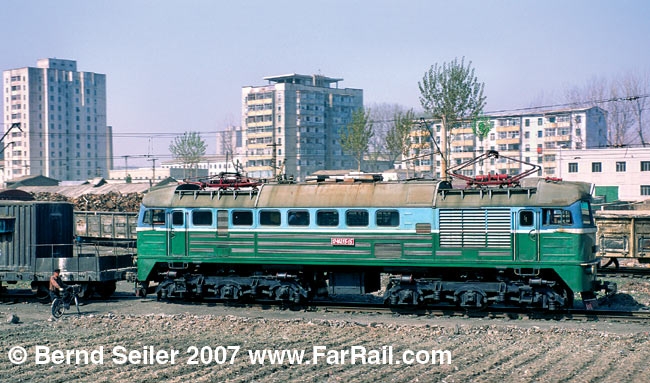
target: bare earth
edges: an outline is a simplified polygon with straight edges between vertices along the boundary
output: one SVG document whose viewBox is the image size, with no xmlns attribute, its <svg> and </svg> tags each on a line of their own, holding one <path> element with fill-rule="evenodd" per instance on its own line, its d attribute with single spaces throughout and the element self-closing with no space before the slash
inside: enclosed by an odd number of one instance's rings
<svg viewBox="0 0 650 383">
<path fill-rule="evenodd" d="M 281 382 L 384 382 L 433 381 L 456 382 L 474 381 L 487 382 L 650 382 L 650 327 L 641 324 L 606 322 L 548 321 L 419 317 L 407 315 L 342 313 L 253 308 L 236 308 L 210 304 L 172 304 L 130 297 L 130 284 L 120 284 L 119 299 L 112 301 L 92 301 L 81 307 L 83 316 L 67 315 L 60 321 L 48 321 L 50 307 L 38 302 L 1 304 L 0 343 L 0 380 L 4 382 L 177 382 L 258 381 Z M 324 346 L 329 350 L 349 349 L 353 346 L 364 346 L 367 350 L 393 346 L 395 359 L 399 361 L 404 350 L 450 350 L 452 357 L 451 364 L 389 364 L 373 365 L 351 364 L 348 358 L 342 365 L 331 364 L 323 357 L 313 364 L 313 346 Z M 35 365 L 34 352 L 36 345 L 46 345 L 52 350 L 81 349 L 91 351 L 104 346 L 104 365 L 75 365 L 61 364 Z M 116 346 L 142 351 L 144 346 L 154 346 L 156 350 L 180 350 L 174 364 L 159 365 L 113 364 L 111 350 Z M 252 364 L 247 351 L 258 349 L 288 349 L 305 350 L 305 359 L 310 364 Z M 204 347 L 237 346 L 241 349 L 230 365 L 230 351 L 224 364 L 187 364 L 189 346 Z M 621 294 L 618 304 L 633 304 L 642 309 L 647 303 L 643 298 L 649 290 L 647 280 L 630 280 L 622 286 L 627 290 L 642 291 L 640 296 Z M 8 359 L 8 350 L 16 346 L 25 347 L 30 357 L 23 365 L 12 365 Z M 20 324 L 7 324 L 3 318 L 12 313 L 20 316 Z"/>
</svg>

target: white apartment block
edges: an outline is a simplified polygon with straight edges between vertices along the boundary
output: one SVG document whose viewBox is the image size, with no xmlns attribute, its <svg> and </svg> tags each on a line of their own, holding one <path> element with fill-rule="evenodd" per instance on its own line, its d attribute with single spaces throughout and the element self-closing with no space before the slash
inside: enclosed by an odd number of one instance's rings
<svg viewBox="0 0 650 383">
<path fill-rule="evenodd" d="M 449 163 L 450 168 L 474 158 L 488 150 L 496 150 L 502 155 L 541 166 L 538 176 L 559 177 L 557 159 L 562 151 L 605 147 L 607 143 L 606 111 L 597 107 L 591 107 L 505 115 L 492 115 L 486 116 L 492 127 L 485 139 L 481 141 L 474 135 L 471 122 L 463 122 L 451 131 Z M 430 145 L 427 132 L 417 129 L 411 135 L 412 146 L 409 158 L 414 158 L 409 166 L 418 173 L 431 175 L 430 156 Z M 460 172 L 467 176 L 487 174 L 516 174 L 529 169 L 521 164 L 501 159 L 490 159 L 488 163 L 479 163 Z M 427 121 L 440 143 L 440 121 Z M 436 155 L 435 177 L 440 178 L 441 157 Z M 402 162 L 399 168 L 405 168 L 408 162 Z"/>
<path fill-rule="evenodd" d="M 306 176 L 318 170 L 333 169 L 356 168 L 356 163 L 352 157 L 344 154 L 339 141 L 339 130 L 351 121 L 353 111 L 363 107 L 363 93 L 362 89 L 338 88 L 338 83 L 344 79 L 313 75 L 287 74 L 287 75 L 264 77 L 270 84 L 265 86 L 247 86 L 242 88 L 242 127 L 244 132 L 246 151 L 246 159 L 245 170 L 250 177 L 272 178 L 274 165 L 278 174 L 282 173 L 303 181 Z M 273 161 L 273 150 L 276 150 L 275 165 Z"/>
<path fill-rule="evenodd" d="M 580 181 L 592 183 L 595 187 L 594 196 L 604 196 L 609 203 L 616 200 L 635 201 L 650 199 L 650 148 L 634 147 L 636 148 L 619 148 L 576 150 L 564 150 L 558 154 L 558 165 L 562 179 L 570 181 Z"/>
<path fill-rule="evenodd" d="M 3 168 L 0 172 L 0 182 L 26 175 L 42 175 L 61 180 L 83 180 L 98 176 L 107 176 L 112 154 L 112 137 L 106 121 L 106 75 L 77 71 L 76 61 L 47 58 L 38 60 L 36 67 L 27 67 L 3 71 L 2 83 L 4 107 L 3 114 L 3 128 L 5 132 L 15 123 L 19 123 L 22 132 L 14 128 L 1 144 L 6 147 L 4 154 Z"/>
</svg>

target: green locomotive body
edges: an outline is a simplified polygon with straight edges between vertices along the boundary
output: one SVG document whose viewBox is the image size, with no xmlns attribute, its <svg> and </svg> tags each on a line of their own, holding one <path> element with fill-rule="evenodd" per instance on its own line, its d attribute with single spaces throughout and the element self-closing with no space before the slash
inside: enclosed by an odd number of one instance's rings
<svg viewBox="0 0 650 383">
<path fill-rule="evenodd" d="M 574 292 L 581 292 L 586 299 L 592 299 L 597 290 L 611 287 L 596 280 L 596 229 L 589 203 L 589 184 L 535 180 L 528 186 L 512 188 L 470 189 L 447 189 L 438 181 L 358 183 L 266 184 L 247 190 L 204 190 L 185 185 L 152 191 L 144 198 L 138 221 L 138 280 L 142 294 L 150 282 L 158 282 L 157 293 L 164 297 L 211 296 L 224 299 L 267 298 L 299 302 L 320 294 L 365 293 L 380 289 L 380 273 L 392 274 L 385 296 L 387 303 L 410 305 L 447 302 L 466 307 L 481 307 L 496 303 L 551 309 L 571 306 Z"/>
</svg>

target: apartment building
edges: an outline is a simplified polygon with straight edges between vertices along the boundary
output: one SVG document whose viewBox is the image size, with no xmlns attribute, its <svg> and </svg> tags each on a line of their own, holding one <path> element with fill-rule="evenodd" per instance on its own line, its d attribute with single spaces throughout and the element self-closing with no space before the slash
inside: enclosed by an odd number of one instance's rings
<svg viewBox="0 0 650 383">
<path fill-rule="evenodd" d="M 564 150 L 558 153 L 558 166 L 560 170 L 559 175 L 563 180 L 588 182 L 594 184 L 594 196 L 603 196 L 606 202 L 610 202 L 618 200 L 635 201 L 650 199 L 650 148 L 636 147 L 624 148 L 591 149 L 583 150 Z"/>
<path fill-rule="evenodd" d="M 598 107 L 554 110 L 517 114 L 490 115 L 485 117 L 492 128 L 482 141 L 474 134 L 471 121 L 458 123 L 451 131 L 450 140 L 449 167 L 455 166 L 474 158 L 488 150 L 496 150 L 502 155 L 541 166 L 538 176 L 559 177 L 558 158 L 562 151 L 605 147 L 607 143 L 606 111 Z M 411 135 L 411 151 L 409 157 L 413 160 L 400 163 L 400 168 L 406 168 L 407 164 L 417 173 L 431 175 L 430 145 L 428 129 L 417 128 Z M 461 171 L 463 175 L 472 176 L 486 174 L 517 174 L 528 168 L 519 163 L 500 158 L 477 164 Z M 441 127 L 440 121 L 426 121 L 439 143 Z M 434 169 L 435 177 L 440 178 L 441 156 L 436 154 Z"/>
<path fill-rule="evenodd" d="M 111 132 L 106 122 L 106 75 L 97 73 L 77 71 L 77 61 L 47 58 L 38 60 L 36 66 L 13 69 L 4 71 L 2 82 L 4 107 L 2 120 L 4 132 L 11 131 L 1 144 L 5 147 L 3 167 L 0 173 L 0 182 L 27 175 L 42 175 L 61 180 L 83 180 L 98 176 L 107 176 L 112 154 L 111 141 Z"/>
<path fill-rule="evenodd" d="M 362 89 L 338 88 L 338 83 L 344 79 L 315 75 L 294 74 L 265 77 L 269 84 L 265 86 L 245 86 L 242 90 L 242 128 L 245 139 L 246 155 L 245 170 L 250 177 L 271 178 L 274 173 L 292 175 L 299 180 L 318 170 L 331 169 L 354 168 L 356 163 L 352 157 L 344 154 L 340 145 L 338 131 L 351 121 L 353 111 L 363 107 L 363 93 Z"/>
</svg>

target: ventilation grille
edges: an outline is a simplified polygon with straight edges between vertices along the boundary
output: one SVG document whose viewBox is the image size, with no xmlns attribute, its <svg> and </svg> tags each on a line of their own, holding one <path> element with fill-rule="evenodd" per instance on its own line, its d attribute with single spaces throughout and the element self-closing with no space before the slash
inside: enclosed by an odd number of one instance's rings
<svg viewBox="0 0 650 383">
<path fill-rule="evenodd" d="M 444 209 L 440 211 L 440 247 L 447 247 L 490 248 L 509 248 L 511 245 L 511 215 L 509 209 L 478 209 L 456 210 L 446 210 Z"/>
</svg>

